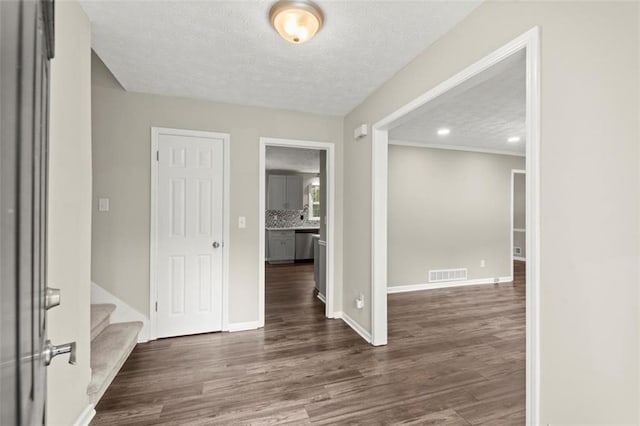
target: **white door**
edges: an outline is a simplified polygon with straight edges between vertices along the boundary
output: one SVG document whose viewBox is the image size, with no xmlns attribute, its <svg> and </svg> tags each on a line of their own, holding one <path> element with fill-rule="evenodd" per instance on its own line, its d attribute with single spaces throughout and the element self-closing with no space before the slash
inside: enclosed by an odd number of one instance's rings
<svg viewBox="0 0 640 426">
<path fill-rule="evenodd" d="M 158 226 L 156 336 L 163 337 L 218 331 L 222 329 L 222 299 L 223 171 L 224 162 L 223 157 L 224 142 L 222 138 L 200 137 L 159 133 L 158 138 L 158 165 L 157 222 Z"/>
</svg>

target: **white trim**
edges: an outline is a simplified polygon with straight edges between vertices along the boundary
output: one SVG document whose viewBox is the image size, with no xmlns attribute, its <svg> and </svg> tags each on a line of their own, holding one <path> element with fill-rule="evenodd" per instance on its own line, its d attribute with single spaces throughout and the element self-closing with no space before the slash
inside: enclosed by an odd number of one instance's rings
<svg viewBox="0 0 640 426">
<path fill-rule="evenodd" d="M 506 283 L 512 282 L 513 280 L 512 276 L 506 277 L 499 277 L 497 283 L 494 278 L 488 278 L 459 281 L 442 282 L 395 286 L 389 285 L 387 289 L 388 294 L 428 290 L 458 287 L 493 284 Z"/>
<path fill-rule="evenodd" d="M 372 345 L 377 346 L 387 344 L 388 331 L 387 316 L 387 220 L 388 170 L 388 130 L 380 130 L 381 125 L 377 124 L 372 127 L 372 233 L 371 237 L 372 255 L 371 324 Z"/>
<path fill-rule="evenodd" d="M 515 228 L 514 227 L 513 232 L 517 232 L 522 233 L 526 232 L 526 229 L 522 228 Z"/>
<path fill-rule="evenodd" d="M 137 343 L 144 343 L 149 341 L 150 328 L 148 317 L 138 311 L 99 285 L 91 281 L 91 304 L 111 304 L 116 306 L 116 308 L 110 317 L 110 323 L 117 323 L 137 321 L 143 323 L 143 326 L 138 335 Z"/>
<path fill-rule="evenodd" d="M 227 329 L 228 332 L 238 332 L 243 331 L 256 330 L 261 327 L 258 321 L 249 321 L 251 322 L 233 323 L 229 323 Z"/>
<path fill-rule="evenodd" d="M 151 150 L 150 154 L 151 170 L 150 233 L 150 274 L 149 297 L 149 340 L 155 340 L 157 336 L 157 324 L 155 306 L 157 298 L 157 210 L 158 162 L 156 157 L 158 149 L 158 138 L 160 134 L 165 134 L 206 138 L 223 139 L 223 160 L 224 164 L 223 181 L 223 217 L 222 266 L 222 331 L 226 331 L 229 327 L 228 320 L 229 316 L 228 307 L 229 282 L 230 200 L 230 135 L 225 133 L 156 127 L 151 127 Z"/>
<path fill-rule="evenodd" d="M 96 413 L 95 408 L 93 404 L 88 404 L 85 408 L 80 414 L 76 420 L 73 424 L 73 426 L 89 426 L 90 422 L 94 417 Z"/>
<path fill-rule="evenodd" d="M 321 302 L 326 304 L 326 299 L 324 295 L 318 292 L 317 297 Z"/>
<path fill-rule="evenodd" d="M 472 147 L 426 143 L 398 140 L 389 140 L 389 145 L 414 147 L 419 148 L 425 148 L 438 149 L 471 152 L 488 154 L 503 155 L 521 157 L 525 157 L 525 154 L 517 153 L 501 150 Z"/>
<path fill-rule="evenodd" d="M 526 261 L 526 258 L 524 257 L 519 256 L 515 256 L 514 255 L 513 260 L 522 261 Z"/>
<path fill-rule="evenodd" d="M 260 327 L 264 327 L 265 319 L 265 239 L 266 181 L 266 146 L 272 146 L 323 150 L 327 153 L 326 165 L 327 171 L 326 215 L 327 219 L 326 228 L 326 237 L 325 241 L 327 249 L 326 254 L 327 263 L 326 268 L 326 293 L 325 314 L 327 318 L 335 318 L 334 306 L 335 300 L 334 288 L 335 282 L 335 231 L 336 179 L 335 156 L 335 144 L 323 142 L 260 137 L 259 160 L 259 182 L 258 231 L 259 235 L 258 254 L 259 269 L 258 283 L 259 289 L 258 312 L 258 320 Z"/>
<path fill-rule="evenodd" d="M 359 335 L 366 341 L 370 344 L 372 341 L 372 337 L 370 333 L 366 329 L 344 312 L 335 312 L 335 318 L 340 318 Z"/>
<path fill-rule="evenodd" d="M 387 243 L 387 219 L 388 131 L 397 120 L 519 51 L 526 49 L 526 121 L 527 125 L 526 164 L 527 235 L 526 250 L 528 259 L 526 277 L 526 425 L 535 425 L 539 424 L 540 404 L 539 332 L 540 228 L 540 35 L 540 27 L 534 27 L 514 40 L 486 56 L 387 116 L 372 126 L 372 251 L 371 255 L 372 271 L 371 289 L 372 299 L 372 330 L 373 344 L 385 344 L 387 340 Z"/>
</svg>

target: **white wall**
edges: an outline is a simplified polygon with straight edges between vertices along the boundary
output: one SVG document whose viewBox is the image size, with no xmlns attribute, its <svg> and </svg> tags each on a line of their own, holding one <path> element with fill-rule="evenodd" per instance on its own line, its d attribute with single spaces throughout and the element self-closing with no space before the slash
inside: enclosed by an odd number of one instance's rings
<svg viewBox="0 0 640 426">
<path fill-rule="evenodd" d="M 634 2 L 486 2 L 377 90 L 347 116 L 344 125 L 344 179 L 344 211 L 362 213 L 344 216 L 344 298 L 351 301 L 361 292 L 370 300 L 371 276 L 371 219 L 366 207 L 371 205 L 371 137 L 354 142 L 352 131 L 360 123 L 374 123 L 476 61 L 535 26 L 541 26 L 541 286 L 540 290 L 541 330 L 541 424 L 636 424 L 639 420 L 639 328 L 638 301 L 640 225 L 638 203 L 639 193 L 639 70 L 638 3 Z M 359 311 L 345 301 L 343 311 L 370 330 L 370 305 Z"/>
<path fill-rule="evenodd" d="M 51 425 L 72 425 L 89 404 L 87 389 L 90 377 L 90 309 L 91 219 L 91 59 L 91 33 L 89 21 L 78 3 L 74 1 L 56 2 L 55 27 L 55 55 L 51 67 L 48 220 L 48 285 L 61 289 L 61 305 L 47 312 L 48 335 L 54 345 L 77 341 L 77 365 L 68 365 L 66 355 L 54 359 L 48 368 L 47 411 L 47 422 Z"/>
<path fill-rule="evenodd" d="M 231 134 L 230 207 L 230 323 L 258 321 L 258 279 L 259 137 L 267 137 L 322 141 L 336 144 L 337 195 L 336 232 L 336 294 L 341 296 L 342 254 L 340 235 L 342 231 L 341 187 L 343 119 L 335 117 L 216 103 L 180 98 L 125 92 L 98 58 L 93 56 L 93 155 L 94 181 L 92 278 L 96 283 L 144 314 L 148 315 L 149 301 L 149 222 L 150 184 L 150 128 L 154 126 L 223 132 Z M 109 212 L 97 212 L 97 198 L 107 197 L 111 200 Z M 247 229 L 237 229 L 237 216 L 247 217 Z M 336 300 L 338 310 L 342 301 Z"/>
<path fill-rule="evenodd" d="M 432 269 L 467 268 L 469 280 L 509 277 L 511 273 L 510 237 L 511 227 L 511 170 L 524 168 L 524 158 L 512 156 L 395 145 L 389 145 L 388 206 L 388 287 L 428 283 L 428 271 Z M 480 266 L 480 260 L 485 260 L 485 267 Z"/>
</svg>

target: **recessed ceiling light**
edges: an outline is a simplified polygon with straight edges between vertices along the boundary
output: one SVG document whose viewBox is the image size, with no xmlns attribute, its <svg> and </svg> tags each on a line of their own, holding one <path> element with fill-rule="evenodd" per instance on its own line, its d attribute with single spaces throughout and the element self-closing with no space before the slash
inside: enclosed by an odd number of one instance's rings
<svg viewBox="0 0 640 426">
<path fill-rule="evenodd" d="M 518 136 L 512 136 L 507 139 L 508 142 L 513 143 L 519 142 L 521 138 Z"/>
<path fill-rule="evenodd" d="M 437 134 L 441 136 L 445 136 L 450 134 L 450 129 L 446 128 L 442 128 L 437 130 Z"/>
<path fill-rule="evenodd" d="M 271 8 L 269 15 L 271 23 L 278 33 L 287 41 L 297 44 L 303 43 L 311 39 L 322 26 L 324 17 L 320 8 L 315 4 L 308 0 L 278 0 Z"/>
</svg>

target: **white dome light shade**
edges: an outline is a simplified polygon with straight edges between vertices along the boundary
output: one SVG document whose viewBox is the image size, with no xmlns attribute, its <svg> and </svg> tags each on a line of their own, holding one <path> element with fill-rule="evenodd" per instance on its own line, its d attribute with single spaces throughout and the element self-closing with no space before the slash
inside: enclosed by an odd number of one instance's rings
<svg viewBox="0 0 640 426">
<path fill-rule="evenodd" d="M 310 1 L 300 0 L 280 0 L 272 6 L 269 15 L 271 23 L 279 34 L 287 41 L 297 44 L 304 43 L 313 37 L 321 27 L 323 22 L 323 14 L 319 7 Z"/>
</svg>

